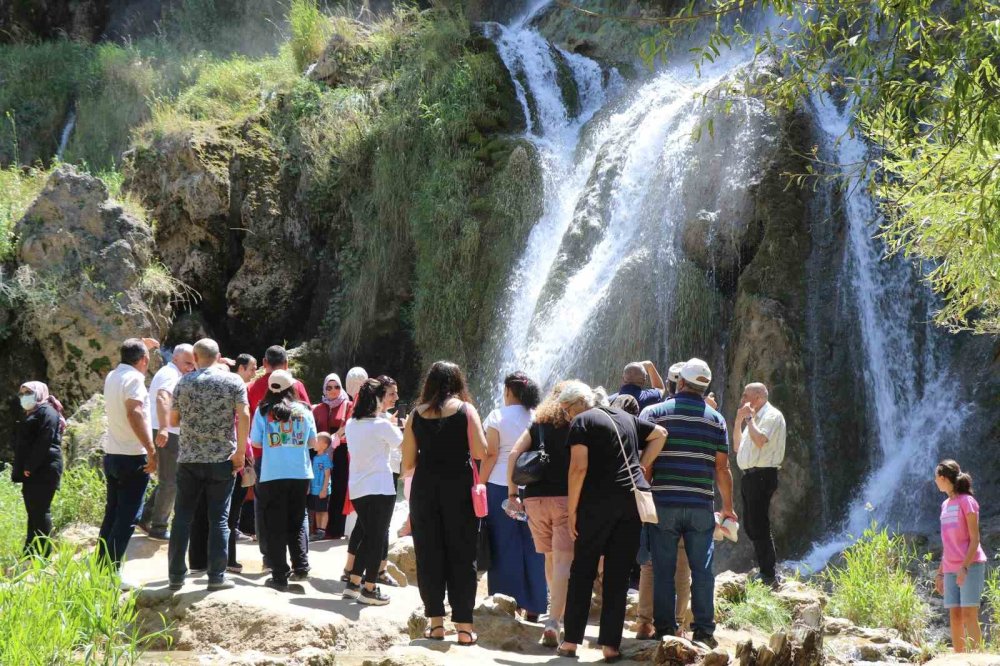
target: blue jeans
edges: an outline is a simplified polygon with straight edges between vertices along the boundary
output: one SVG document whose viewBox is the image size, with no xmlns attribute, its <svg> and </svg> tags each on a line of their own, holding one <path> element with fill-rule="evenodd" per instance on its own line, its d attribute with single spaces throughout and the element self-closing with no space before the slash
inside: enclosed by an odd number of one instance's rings
<svg viewBox="0 0 1000 666">
<path fill-rule="evenodd" d="M 658 634 L 674 635 L 677 629 L 675 613 L 676 593 L 674 580 L 677 563 L 678 542 L 682 537 L 692 574 L 691 596 L 693 617 L 692 629 L 700 633 L 713 634 L 715 629 L 714 614 L 714 577 L 713 566 L 715 517 L 712 509 L 657 505 L 659 520 L 657 524 L 647 526 L 654 576 L 654 625 Z"/>
<path fill-rule="evenodd" d="M 207 566 L 209 583 L 223 582 L 228 556 L 228 546 L 229 534 L 228 517 L 234 481 L 233 467 L 231 462 L 227 460 L 219 463 L 179 463 L 177 473 L 177 492 L 168 550 L 168 574 L 170 583 L 182 583 L 187 572 L 186 558 L 191 532 L 191 526 L 200 496 L 204 493 L 209 525 Z"/>
<path fill-rule="evenodd" d="M 103 462 L 107 490 L 105 510 L 99 534 L 98 554 L 106 557 L 116 568 L 120 567 L 121 562 L 141 513 L 149 475 L 143 470 L 148 461 L 145 454 L 137 455 L 105 454 Z"/>
</svg>

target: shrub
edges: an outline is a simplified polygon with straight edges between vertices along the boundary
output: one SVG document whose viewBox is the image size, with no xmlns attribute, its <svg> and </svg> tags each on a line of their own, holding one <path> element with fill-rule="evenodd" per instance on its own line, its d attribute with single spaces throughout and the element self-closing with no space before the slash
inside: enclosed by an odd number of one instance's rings
<svg viewBox="0 0 1000 666">
<path fill-rule="evenodd" d="M 832 588 L 829 605 L 830 612 L 863 626 L 895 628 L 910 640 L 918 640 L 920 632 L 926 623 L 928 608 L 921 598 L 914 580 L 907 569 L 917 556 L 901 535 L 890 535 L 886 529 L 879 530 L 874 522 L 843 554 L 844 566 L 829 568 L 825 574 Z"/>
<path fill-rule="evenodd" d="M 989 652 L 1000 653 L 1000 567 L 995 567 L 988 572 L 985 591 L 987 625 L 985 633 L 984 645 Z"/>
<path fill-rule="evenodd" d="M 15 167 L 0 170 L 0 262 L 10 259 L 14 251 L 13 233 L 15 224 L 19 220 L 41 190 L 49 174 L 47 170 L 35 169 L 23 170 Z"/>
<path fill-rule="evenodd" d="M 315 0 L 292 0 L 288 16 L 291 32 L 291 39 L 290 43 L 296 66 L 300 72 L 320 57 L 331 33 L 331 22 L 320 10 Z"/>
<path fill-rule="evenodd" d="M 20 557 L 26 534 L 26 516 L 20 486 L 12 482 L 10 478 L 10 467 L 0 465 L 0 580 L 3 572 Z"/>
<path fill-rule="evenodd" d="M 752 626 L 768 634 L 791 625 L 793 616 L 787 606 L 773 594 L 770 589 L 758 581 L 749 580 L 742 595 L 734 599 L 720 598 L 717 609 L 720 620 L 727 628 L 740 629 Z"/>
<path fill-rule="evenodd" d="M 60 486 L 53 500 L 52 509 L 53 528 L 56 532 L 73 523 L 82 523 L 90 525 L 100 525 L 103 518 L 106 490 L 104 475 L 98 470 L 89 466 L 79 465 L 68 469 L 63 474 Z"/>
<path fill-rule="evenodd" d="M 52 559 L 32 558 L 16 576 L 0 585 L 0 664 L 129 664 L 137 662 L 145 646 L 166 635 L 163 631 L 143 635 L 138 627 L 138 614 L 135 593 L 121 594 L 117 575 L 92 554 L 78 557 L 71 545 L 56 545 Z"/>
</svg>

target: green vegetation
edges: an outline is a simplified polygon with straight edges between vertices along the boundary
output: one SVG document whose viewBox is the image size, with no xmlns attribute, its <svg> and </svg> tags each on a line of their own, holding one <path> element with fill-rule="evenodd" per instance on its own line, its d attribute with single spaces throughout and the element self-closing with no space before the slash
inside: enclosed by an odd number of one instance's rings
<svg viewBox="0 0 1000 666">
<path fill-rule="evenodd" d="M 731 629 L 740 629 L 752 626 L 768 634 L 791 625 L 792 615 L 788 607 L 773 594 L 769 588 L 758 581 L 749 580 L 739 597 L 734 599 L 720 598 L 717 609 L 722 624 Z"/>
<path fill-rule="evenodd" d="M 704 48 L 695 49 L 697 62 L 712 61 L 734 43 L 757 38 L 743 23 L 744 12 L 772 12 L 796 27 L 795 32 L 768 31 L 756 45 L 757 54 L 778 64 L 782 76 L 752 76 L 732 86 L 731 94 L 760 96 L 781 108 L 793 108 L 816 91 L 828 92 L 837 103 L 851 104 L 855 111 L 851 131 L 860 133 L 880 147 L 865 165 L 844 165 L 857 176 L 858 170 L 885 213 L 884 237 L 890 249 L 931 266 L 926 281 L 945 298 L 935 320 L 954 329 L 967 328 L 980 332 L 1000 333 L 1000 160 L 1000 77 L 995 56 L 1000 48 L 1000 24 L 996 19 L 996 0 L 975 0 L 943 6 L 923 0 L 878 0 L 874 2 L 819 0 L 805 4 L 787 0 L 712 0 L 707 3 L 690 0 L 673 15 L 657 19 L 665 28 L 646 43 L 645 56 L 650 62 L 666 53 L 679 30 L 690 28 L 709 17 L 717 26 Z M 816 160 L 805 177 L 843 174 Z"/>
<path fill-rule="evenodd" d="M 915 554 L 902 535 L 890 535 L 887 529 L 879 529 L 874 523 L 843 553 L 844 565 L 827 568 L 825 574 L 832 588 L 828 609 L 831 614 L 844 617 L 861 626 L 895 628 L 909 640 L 919 641 L 919 636 L 926 623 L 928 608 L 921 598 L 915 581 L 908 568 L 915 560 Z"/>
<path fill-rule="evenodd" d="M 984 596 L 986 609 L 987 625 L 984 629 L 984 645 L 987 650 L 994 653 L 1000 653 L 1000 568 L 995 567 L 988 571 Z"/>
<path fill-rule="evenodd" d="M 89 525 L 99 525 L 103 518 L 104 508 L 103 499 L 106 493 L 105 477 L 99 470 L 83 465 L 77 465 L 66 470 L 62 478 L 60 487 L 54 498 L 52 508 L 53 527 L 57 532 L 74 523 L 81 523 Z"/>
<path fill-rule="evenodd" d="M 321 54 L 332 31 L 332 27 L 329 18 L 321 12 L 315 0 L 292 0 L 289 12 L 289 20 L 291 32 L 290 46 L 298 69 L 302 70 L 310 64 L 318 59 Z"/>
<path fill-rule="evenodd" d="M 0 238 L 0 262 L 10 259 L 14 251 L 12 239 L 15 224 L 22 216 L 44 185 L 49 172 L 39 169 L 28 169 L 24 170 L 13 167 L 0 170 Z"/>
</svg>

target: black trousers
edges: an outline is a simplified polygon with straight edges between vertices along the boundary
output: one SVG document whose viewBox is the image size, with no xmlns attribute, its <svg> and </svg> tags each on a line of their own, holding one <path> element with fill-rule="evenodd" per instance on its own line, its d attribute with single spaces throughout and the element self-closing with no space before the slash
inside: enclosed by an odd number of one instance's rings
<svg viewBox="0 0 1000 666">
<path fill-rule="evenodd" d="M 358 519 L 351 533 L 348 546 L 348 554 L 356 556 L 361 542 L 365 534 L 366 529 L 360 518 L 360 513 Z M 389 525 L 387 522 L 386 527 L 386 536 L 384 549 L 381 560 L 386 560 L 388 553 L 389 533 L 388 535 Z M 399 474 L 394 473 L 393 478 L 394 482 L 393 487 L 398 489 L 398 484 Z M 390 513 L 390 522 L 391 520 L 391 511 Z"/>
<path fill-rule="evenodd" d="M 762 579 L 773 579 L 776 574 L 776 554 L 771 529 L 769 511 L 771 499 L 778 486 L 778 468 L 753 468 L 743 473 L 741 490 L 742 500 L 743 527 L 753 544 Z"/>
<path fill-rule="evenodd" d="M 22 495 L 27 515 L 27 533 L 23 551 L 24 556 L 33 553 L 47 557 L 51 551 L 51 544 L 50 539 L 53 529 L 52 518 L 50 509 L 56 491 L 59 485 L 60 478 L 59 474 L 52 474 L 51 480 L 41 481 L 29 481 L 22 484 Z"/>
<path fill-rule="evenodd" d="M 381 562 L 387 547 L 388 529 L 395 502 L 395 496 L 385 495 L 369 495 L 352 500 L 357 516 L 358 523 L 354 531 L 361 527 L 364 535 L 357 547 L 352 575 L 363 576 L 364 582 L 375 583 L 381 570 Z"/>
<path fill-rule="evenodd" d="M 582 497 L 577 512 L 577 536 L 574 547 L 574 556 L 568 584 L 565 612 L 565 642 L 582 644 L 590 610 L 592 592 L 600 558 L 604 556 L 602 603 L 598 644 L 617 649 L 621 642 L 625 617 L 630 571 L 638 553 L 641 523 L 633 494 L 621 494 L 596 498 Z"/>
<path fill-rule="evenodd" d="M 307 524 L 304 519 L 306 510 L 306 498 L 310 480 L 302 479 L 277 479 L 257 484 L 257 500 L 264 517 L 263 529 L 267 530 L 267 555 L 275 582 L 285 583 L 291 570 L 297 573 L 309 572 L 308 549 L 302 546 L 307 543 Z M 291 569 L 286 558 L 286 552 L 291 556 Z"/>
<path fill-rule="evenodd" d="M 348 450 L 346 445 L 342 444 L 332 451 L 333 467 L 331 473 L 331 491 L 329 495 L 328 521 L 326 531 L 327 538 L 343 538 L 346 525 L 346 517 L 343 513 L 343 508 L 348 492 L 349 466 Z"/>
<path fill-rule="evenodd" d="M 452 621 L 458 623 L 472 623 L 477 585 L 476 560 L 479 521 L 474 514 L 471 497 L 471 470 L 467 479 L 439 479 L 417 468 L 411 488 L 410 513 L 417 571 L 418 585 L 426 617 L 443 617 L 445 613 L 444 601 L 446 593 L 452 610 Z"/>
<path fill-rule="evenodd" d="M 197 505 L 196 514 L 192 522 L 191 535 L 188 551 L 189 569 L 206 569 L 208 556 L 208 536 L 209 524 L 207 516 L 207 505 L 203 493 Z M 239 563 L 236 556 L 237 536 L 237 529 L 240 521 L 243 503 L 248 492 L 248 488 L 242 487 L 241 476 L 236 476 L 231 500 L 228 524 L 230 532 L 228 542 L 228 561 L 227 566 L 235 566 Z"/>
</svg>

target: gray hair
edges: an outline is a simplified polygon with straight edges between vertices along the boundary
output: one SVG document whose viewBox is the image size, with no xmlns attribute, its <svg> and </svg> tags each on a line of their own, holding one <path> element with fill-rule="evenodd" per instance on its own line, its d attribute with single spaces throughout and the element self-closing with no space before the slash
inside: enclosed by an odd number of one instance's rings
<svg viewBox="0 0 1000 666">
<path fill-rule="evenodd" d="M 124 340 L 120 347 L 120 363 L 128 365 L 134 365 L 140 361 L 148 355 L 148 350 L 142 339 L 138 338 L 131 338 Z"/>
<path fill-rule="evenodd" d="M 560 404 L 569 404 L 581 400 L 585 403 L 588 408 L 607 405 L 607 393 L 603 387 L 592 388 L 583 382 L 578 380 L 570 380 L 564 384 L 559 397 Z"/>
<path fill-rule="evenodd" d="M 172 353 L 175 356 L 182 353 L 189 353 L 194 354 L 194 348 L 192 344 L 186 343 L 181 343 L 174 346 Z"/>
<path fill-rule="evenodd" d="M 193 346 L 192 350 L 199 365 L 204 367 L 213 364 L 221 353 L 217 342 L 208 338 L 204 338 L 197 341 Z"/>
<path fill-rule="evenodd" d="M 645 384 L 648 378 L 648 374 L 644 366 L 641 363 L 633 362 L 626 365 L 623 371 L 623 380 L 625 383 L 640 384 Z"/>
<path fill-rule="evenodd" d="M 767 400 L 769 396 L 768 388 L 762 383 L 758 382 L 754 382 L 746 385 L 745 392 L 749 392 L 754 393 Z"/>
</svg>

